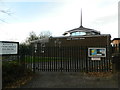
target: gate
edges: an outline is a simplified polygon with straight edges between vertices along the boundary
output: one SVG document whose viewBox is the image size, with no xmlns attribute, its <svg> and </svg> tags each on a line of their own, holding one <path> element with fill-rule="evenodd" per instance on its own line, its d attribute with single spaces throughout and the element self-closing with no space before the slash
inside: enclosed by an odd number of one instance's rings
<svg viewBox="0 0 120 90">
<path fill-rule="evenodd" d="M 36 66 L 38 71 L 67 71 L 65 72 L 74 71 L 72 72 L 81 71 L 87 71 L 87 62 L 86 64 L 87 60 L 86 58 L 87 52 L 86 54 L 86 48 L 76 47 L 48 47 L 44 48 L 44 50 L 38 49 L 38 52 L 36 53 L 36 57 L 38 57 L 38 62 L 35 62 L 36 65 L 34 66 Z M 81 51 L 85 51 L 84 53 L 80 52 Z M 84 54 L 85 58 L 82 57 Z M 81 57 L 81 61 L 80 59 Z"/>
<path fill-rule="evenodd" d="M 33 70 L 34 71 L 39 71 L 56 72 L 107 72 L 112 70 L 112 64 L 110 59 L 107 54 L 107 57 L 102 57 L 101 60 L 91 60 L 90 56 L 89 58 L 88 55 L 88 47 L 82 46 L 75 47 L 71 46 L 67 47 L 58 47 L 60 46 L 53 47 L 49 46 L 45 47 L 44 45 L 41 49 L 41 46 L 36 49 L 38 50 L 35 50 L 31 51 L 35 53 L 30 54 L 26 54 L 24 57 L 25 61 L 25 64 L 26 68 L 29 68 Z M 106 46 L 105 48 L 107 48 Z M 31 49 L 33 48 L 29 48 Z"/>
</svg>

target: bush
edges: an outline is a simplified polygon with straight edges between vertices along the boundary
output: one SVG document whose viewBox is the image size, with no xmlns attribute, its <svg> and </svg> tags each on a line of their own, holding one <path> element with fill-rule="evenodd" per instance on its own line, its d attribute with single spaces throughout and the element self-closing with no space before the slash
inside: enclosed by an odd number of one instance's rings
<svg viewBox="0 0 120 90">
<path fill-rule="evenodd" d="M 2 67 L 2 83 L 3 87 L 7 86 L 7 85 L 16 81 L 20 79 L 20 78 L 25 76 L 28 71 L 29 73 L 29 70 L 25 69 L 24 66 L 14 61 L 6 61 L 8 62 L 3 62 Z"/>
</svg>

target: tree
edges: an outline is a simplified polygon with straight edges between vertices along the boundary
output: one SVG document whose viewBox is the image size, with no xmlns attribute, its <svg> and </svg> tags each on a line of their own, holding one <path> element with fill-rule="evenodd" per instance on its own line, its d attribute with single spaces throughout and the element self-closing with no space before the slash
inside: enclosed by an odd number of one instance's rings
<svg viewBox="0 0 120 90">
<path fill-rule="evenodd" d="M 19 48 L 19 54 L 22 55 L 28 55 L 32 54 L 32 49 L 31 45 L 24 43 L 20 43 Z"/>
<path fill-rule="evenodd" d="M 48 38 L 53 35 L 52 34 L 50 31 L 42 31 L 39 35 L 39 39 Z"/>
<path fill-rule="evenodd" d="M 41 33 L 37 36 L 33 30 L 31 33 L 30 31 L 29 38 L 28 36 L 25 43 L 28 44 L 32 41 L 41 39 L 46 38 L 48 38 L 53 35 L 51 33 L 50 31 L 45 31 L 39 32 Z"/>
<path fill-rule="evenodd" d="M 31 32 L 30 32 L 29 36 L 26 41 L 26 43 L 30 43 L 30 41 L 37 40 L 40 38 L 36 35 L 34 31 L 33 31 Z"/>
</svg>

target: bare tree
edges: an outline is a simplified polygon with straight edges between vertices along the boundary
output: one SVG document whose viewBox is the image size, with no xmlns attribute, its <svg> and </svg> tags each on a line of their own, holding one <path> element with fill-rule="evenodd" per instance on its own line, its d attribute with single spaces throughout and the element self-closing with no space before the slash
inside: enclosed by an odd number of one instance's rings
<svg viewBox="0 0 120 90">
<path fill-rule="evenodd" d="M 11 10 L 9 9 L 0 8 L 0 14 L 2 14 L 10 16 L 12 15 Z M 8 23 L 2 18 L 4 17 L 0 17 L 0 21 L 3 22 Z M 0 0 L 0 3 L 4 5 L 2 0 Z"/>
<path fill-rule="evenodd" d="M 39 32 L 41 33 L 37 36 L 35 32 L 33 31 L 29 33 L 29 35 L 25 41 L 26 44 L 30 44 L 31 41 L 37 40 L 45 38 L 48 38 L 53 35 L 51 33 L 50 31 L 45 31 Z"/>
<path fill-rule="evenodd" d="M 50 31 L 42 31 L 39 35 L 39 39 L 48 38 L 53 35 L 52 34 Z"/>
</svg>

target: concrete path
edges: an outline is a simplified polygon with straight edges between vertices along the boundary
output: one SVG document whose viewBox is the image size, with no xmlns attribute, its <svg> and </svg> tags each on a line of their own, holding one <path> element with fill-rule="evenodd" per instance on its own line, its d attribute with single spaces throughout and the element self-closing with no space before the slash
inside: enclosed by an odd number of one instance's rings
<svg viewBox="0 0 120 90">
<path fill-rule="evenodd" d="M 78 72 L 37 72 L 35 77 L 30 81 L 26 84 L 20 87 L 23 88 L 118 88 L 118 82 L 116 77 L 114 78 L 102 78 L 88 77 L 86 74 Z"/>
</svg>

